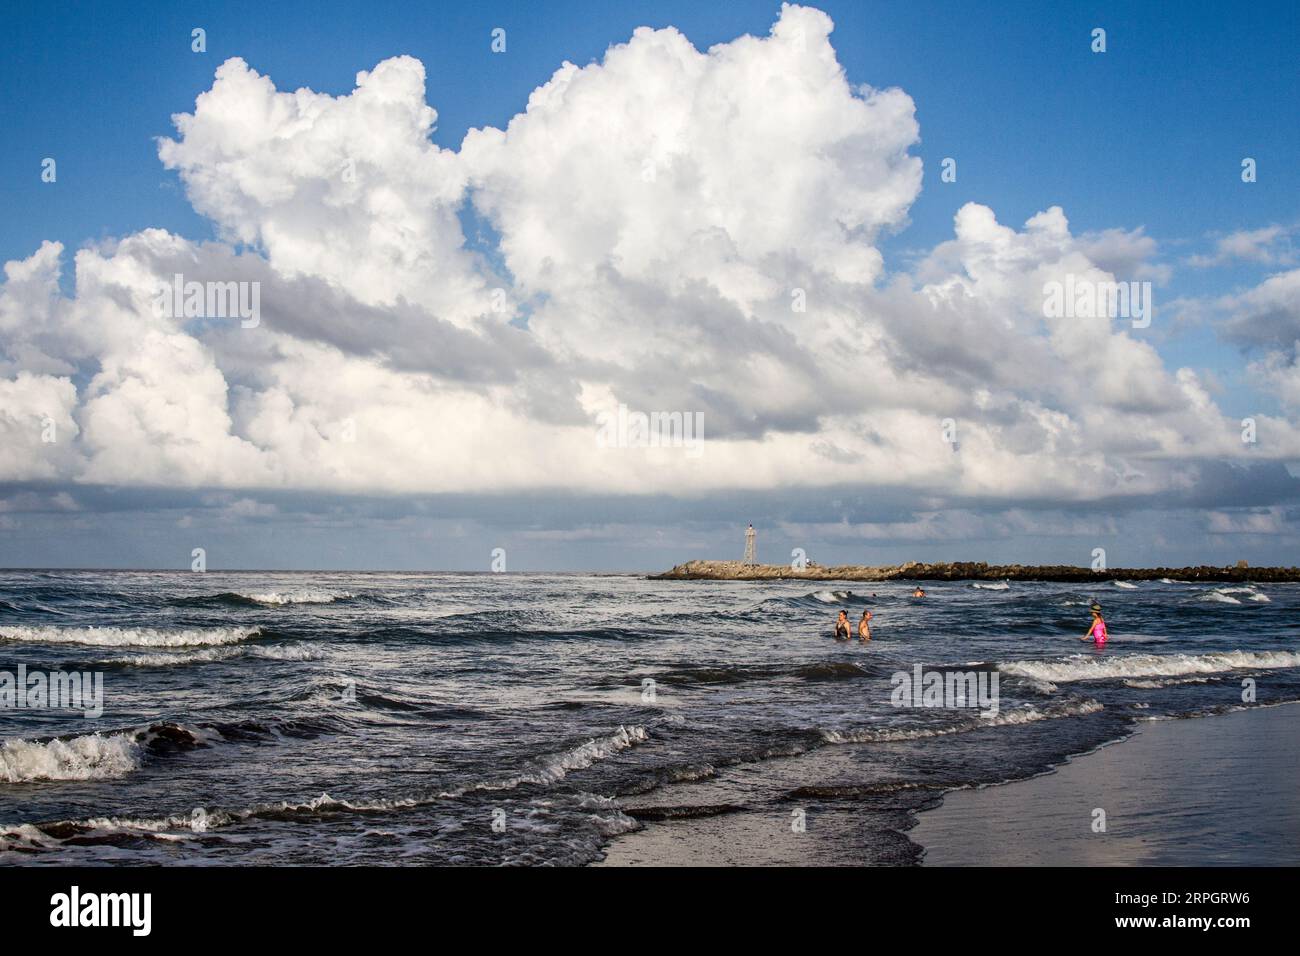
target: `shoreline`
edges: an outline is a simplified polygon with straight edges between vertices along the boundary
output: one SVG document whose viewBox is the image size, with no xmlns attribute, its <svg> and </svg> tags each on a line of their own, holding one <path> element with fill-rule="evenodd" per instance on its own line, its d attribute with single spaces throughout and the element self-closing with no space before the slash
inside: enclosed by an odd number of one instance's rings
<svg viewBox="0 0 1300 956">
<path fill-rule="evenodd" d="M 647 576 L 651 580 L 818 581 L 960 581 L 969 580 L 1077 583 L 1168 579 L 1182 583 L 1300 583 L 1300 567 L 1199 566 L 1176 568 L 1117 568 L 1097 571 L 1083 567 L 1059 565 L 990 565 L 984 562 L 943 562 L 930 564 L 911 561 L 895 566 L 863 566 L 851 565 L 824 567 L 811 563 L 802 569 L 787 565 L 749 565 L 739 561 L 692 560 L 661 573 Z"/>
<path fill-rule="evenodd" d="M 710 791 L 666 799 L 669 813 L 657 814 L 654 802 L 629 812 L 643 823 L 642 828 L 615 836 L 592 866 L 950 866 L 1290 866 L 1300 862 L 1300 804 L 1293 796 L 1300 784 L 1300 701 L 1216 714 L 1135 723 L 1132 733 L 1069 757 L 1041 772 L 995 784 L 937 791 L 912 810 L 899 810 L 897 823 L 846 858 L 842 849 L 853 842 L 853 820 L 876 813 L 869 802 L 839 801 L 820 809 L 816 827 L 792 837 L 787 819 L 765 807 L 752 812 Z M 848 749 L 787 757 L 739 771 L 745 778 L 734 797 L 777 778 L 785 789 L 808 775 L 800 760 L 830 758 L 842 769 L 855 765 Z M 1093 832 L 1095 810 L 1105 810 L 1105 832 Z M 670 786 L 694 791 L 711 784 L 705 781 Z"/>
<path fill-rule="evenodd" d="M 1042 774 L 1009 782 L 945 792 L 941 805 L 919 812 L 908 837 L 923 848 L 923 866 L 1289 866 L 1300 862 L 1300 806 L 1293 798 L 1300 781 L 1300 701 L 1216 714 L 1139 723 L 1130 736 L 1069 758 Z"/>
</svg>

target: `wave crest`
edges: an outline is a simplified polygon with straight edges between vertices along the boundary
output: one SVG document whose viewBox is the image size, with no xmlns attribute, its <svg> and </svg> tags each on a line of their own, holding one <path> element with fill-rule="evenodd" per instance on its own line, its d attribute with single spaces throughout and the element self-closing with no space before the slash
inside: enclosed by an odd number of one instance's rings
<svg viewBox="0 0 1300 956">
<path fill-rule="evenodd" d="M 1138 654 L 1098 659 L 1077 655 L 1065 660 L 1051 661 L 1016 661 L 997 665 L 1000 672 L 1011 675 L 1056 683 L 1101 679 L 1171 676 L 1190 674 L 1216 673 L 1238 669 L 1273 669 L 1300 667 L 1300 653 L 1279 651 L 1251 652 L 1237 650 L 1196 655 L 1177 654 L 1167 655 Z"/>
<path fill-rule="evenodd" d="M 237 643 L 261 634 L 261 629 L 256 627 L 214 627 L 179 629 L 112 627 L 74 627 L 11 625 L 0 627 L 0 639 L 24 643 L 53 644 L 74 644 L 90 646 L 125 647 L 194 647 L 217 646 Z"/>
<path fill-rule="evenodd" d="M 281 592 L 273 591 L 261 593 L 241 594 L 239 596 L 257 604 L 279 606 L 297 604 L 325 604 L 352 598 L 353 594 L 349 592 L 333 592 L 316 589 L 297 589 Z"/>
<path fill-rule="evenodd" d="M 1104 707 L 1100 702 L 1090 699 L 1065 701 L 1040 708 L 1030 705 L 1001 711 L 990 717 L 977 717 L 970 721 L 941 727 L 916 728 L 896 727 L 844 730 L 821 730 L 821 736 L 826 742 L 834 744 L 902 741 L 928 738 L 978 730 L 995 726 L 1019 725 L 1046 719 L 1085 715 L 1102 711 Z"/>
<path fill-rule="evenodd" d="M 7 740 L 0 748 L 0 781 L 11 783 L 105 779 L 120 778 L 140 767 L 143 749 L 134 733 L 121 733 L 104 736 L 98 733 L 66 739 L 55 739 L 43 742 L 20 739 Z"/>
</svg>

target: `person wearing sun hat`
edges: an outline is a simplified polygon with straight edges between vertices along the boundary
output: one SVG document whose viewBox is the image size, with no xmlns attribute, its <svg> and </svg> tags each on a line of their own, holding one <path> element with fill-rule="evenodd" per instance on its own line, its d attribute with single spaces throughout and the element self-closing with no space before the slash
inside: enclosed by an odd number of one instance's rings
<svg viewBox="0 0 1300 956">
<path fill-rule="evenodd" d="M 1091 606 L 1092 622 L 1088 632 L 1080 639 L 1084 641 L 1093 640 L 1098 648 L 1104 646 L 1108 639 L 1107 627 L 1102 616 L 1102 609 L 1099 603 L 1094 602 Z"/>
</svg>

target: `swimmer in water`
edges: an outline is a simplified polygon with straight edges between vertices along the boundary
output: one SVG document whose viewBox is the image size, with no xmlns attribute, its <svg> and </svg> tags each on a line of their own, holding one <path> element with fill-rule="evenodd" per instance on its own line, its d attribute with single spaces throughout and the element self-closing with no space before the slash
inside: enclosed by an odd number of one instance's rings
<svg viewBox="0 0 1300 956">
<path fill-rule="evenodd" d="M 918 585 L 913 592 L 912 597 L 917 598 L 922 598 L 926 596 L 926 592 Z"/>
<path fill-rule="evenodd" d="M 1097 603 L 1093 603 L 1090 608 L 1093 619 L 1089 631 L 1080 639 L 1084 641 L 1093 640 L 1097 648 L 1103 647 L 1108 639 L 1107 627 L 1103 618 L 1101 606 Z"/>
<path fill-rule="evenodd" d="M 835 639 L 847 641 L 850 639 L 850 628 L 846 610 L 840 610 L 835 626 Z"/>
<path fill-rule="evenodd" d="M 871 638 L 869 623 L 872 617 L 872 613 L 865 608 L 858 624 L 858 635 L 861 642 L 864 643 L 869 642 Z"/>
</svg>

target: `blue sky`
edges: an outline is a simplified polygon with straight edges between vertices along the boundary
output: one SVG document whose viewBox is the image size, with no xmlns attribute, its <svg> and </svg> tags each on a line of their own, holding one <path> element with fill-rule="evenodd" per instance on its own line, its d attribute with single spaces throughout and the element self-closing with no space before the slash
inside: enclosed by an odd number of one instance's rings
<svg viewBox="0 0 1300 956">
<path fill-rule="evenodd" d="M 1208 236 L 1299 219 L 1300 71 L 1294 66 L 1300 11 L 1295 3 L 1125 3 L 829 2 L 818 5 L 836 20 L 833 42 L 851 83 L 903 87 L 917 103 L 927 186 L 911 209 L 911 225 L 882 245 L 889 257 L 902 257 L 951 237 L 953 212 L 968 200 L 991 205 L 1005 223 L 1018 224 L 1051 204 L 1062 205 L 1076 231 L 1140 227 L 1176 252 L 1203 249 Z M 190 110 L 220 62 L 237 54 L 285 91 L 303 87 L 341 95 L 351 89 L 356 72 L 401 52 L 418 57 L 428 70 L 428 101 L 439 113 L 434 142 L 456 149 L 470 127 L 504 126 L 563 60 L 586 65 L 641 25 L 678 27 L 700 50 L 746 32 L 765 35 L 775 13 L 773 2 L 339 3 L 18 3 L 9 7 L 0 37 L 0 86 L 4 91 L 6 147 L 0 155 L 6 214 L 0 222 L 0 259 L 25 258 L 46 238 L 70 247 L 156 225 L 198 240 L 213 235 L 212 225 L 192 210 L 176 177 L 157 162 L 155 138 L 172 134 L 171 114 Z M 1172 362 L 1207 365 L 1229 375 L 1237 364 L 1209 332 L 1191 330 L 1166 347 Z M 1211 275 L 1183 269 L 1166 298 L 1217 293 L 1252 281 L 1258 270 L 1236 269 Z M 44 156 L 58 159 L 59 188 L 47 189 L 38 176 Z M 1242 156 L 1257 159 L 1260 179 L 1249 186 L 1239 179 Z M 507 29 L 508 56 L 492 55 L 490 31 Z M 958 159 L 957 183 L 937 180 L 943 158 Z M 1091 53 L 1090 33 L 1098 25 L 1107 30 L 1106 54 Z M 207 30 L 207 53 L 190 51 L 190 30 Z M 1244 415 L 1258 396 L 1238 399 Z"/>
<path fill-rule="evenodd" d="M 1295 157 L 1300 150 L 1300 72 L 1294 68 L 1300 9 L 1287 2 L 1229 3 L 848 3 L 820 3 L 837 23 L 833 41 L 851 82 L 903 87 L 916 101 L 928 177 L 945 155 L 959 158 L 959 182 L 921 194 L 904 242 L 927 247 L 950 234 L 953 211 L 969 199 L 990 204 L 1016 223 L 1057 202 L 1083 230 L 1142 225 L 1154 236 L 1180 241 L 1297 215 Z M 15 259 L 50 237 L 71 244 L 155 225 L 198 237 L 211 230 L 190 208 L 174 176 L 158 164 L 153 138 L 172 133 L 170 115 L 189 110 L 221 61 L 238 54 L 285 90 L 301 87 L 338 94 L 351 90 L 355 73 L 397 53 L 410 53 L 427 66 L 429 103 L 440 112 L 435 142 L 456 148 L 469 128 L 505 124 L 564 59 L 585 65 L 641 25 L 678 27 L 700 50 L 743 33 L 766 34 L 776 10 L 773 2 L 683 3 L 325 3 L 20 3 L 8 5 L 0 41 L 0 86 L 5 92 L 6 147 L 0 159 L 9 213 L 0 224 L 0 255 Z M 47 155 L 59 159 L 60 190 L 41 190 L 39 163 Z M 1260 180 L 1243 190 L 1238 165 L 1245 154 L 1259 159 Z M 508 57 L 491 54 L 489 33 L 497 25 L 508 30 Z M 1098 25 L 1107 29 L 1107 53 L 1090 53 L 1089 32 Z M 207 54 L 191 53 L 189 33 L 197 25 L 207 30 Z"/>
<path fill-rule="evenodd" d="M 1300 9 L 1295 3 L 824 3 L 816 4 L 836 21 L 831 42 L 851 84 L 902 88 L 915 103 L 921 138 L 910 152 L 924 161 L 924 185 L 907 212 L 909 224 L 879 237 L 887 273 L 905 270 L 953 235 L 953 216 L 967 202 L 986 205 L 1013 228 L 1052 204 L 1063 207 L 1073 234 L 1139 228 L 1159 243 L 1157 262 L 1172 266 L 1172 280 L 1157 291 L 1159 302 L 1212 299 L 1254 287 L 1279 266 L 1233 260 L 1213 269 L 1188 266 L 1187 257 L 1210 252 L 1217 237 L 1277 224 L 1292 231 L 1299 222 L 1300 74 L 1295 65 Z M 285 92 L 301 87 L 340 96 L 352 91 L 356 74 L 400 53 L 419 58 L 427 73 L 427 102 L 439 112 L 434 143 L 455 150 L 472 127 L 505 126 L 564 60 L 586 66 L 643 25 L 679 28 L 700 51 L 747 33 L 765 37 L 780 9 L 774 2 L 374 3 L 19 3 L 7 5 L 0 28 L 4 144 L 0 152 L 0 260 L 25 259 L 45 240 L 58 240 L 71 253 L 85 244 L 157 227 L 192 240 L 216 239 L 216 227 L 192 208 L 180 176 L 158 161 L 157 137 L 175 136 L 171 114 L 194 111 L 195 97 L 211 87 L 216 66 L 237 55 Z M 1224 415 L 1288 414 L 1276 395 L 1259 389 L 1243 374 L 1247 359 L 1212 323 L 1169 322 L 1152 333 L 1166 368 L 1186 366 L 1211 372 Z M 268 554 L 252 549 L 248 561 L 292 564 L 309 559 L 289 551 Z M 40 163 L 47 156 L 58 160 L 58 184 L 41 183 Z M 1249 155 L 1258 163 L 1258 182 L 1242 183 L 1239 163 Z M 620 567 L 615 545 L 605 542 L 593 564 Z M 957 183 L 938 181 L 944 156 L 958 160 Z M 493 55 L 490 32 L 505 28 L 509 53 Z M 206 30 L 207 53 L 190 51 L 190 30 Z M 1090 31 L 1105 28 L 1107 52 L 1090 51 Z M 7 563 L 27 563 L 11 548 L 0 552 Z M 73 269 L 65 262 L 62 286 L 71 293 Z M 582 566 L 580 547 L 559 564 Z M 41 560 L 67 564 L 55 546 Z M 679 540 L 713 541 L 682 531 Z"/>
</svg>

